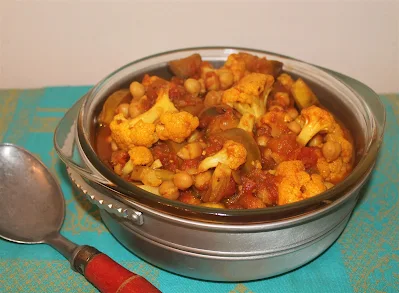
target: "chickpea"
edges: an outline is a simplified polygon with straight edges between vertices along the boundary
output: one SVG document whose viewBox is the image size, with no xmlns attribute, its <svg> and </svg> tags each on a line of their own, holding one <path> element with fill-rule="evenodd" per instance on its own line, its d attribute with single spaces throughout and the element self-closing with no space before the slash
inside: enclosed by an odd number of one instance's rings
<svg viewBox="0 0 399 293">
<path fill-rule="evenodd" d="M 328 162 L 330 162 L 336 160 L 339 156 L 341 152 L 341 146 L 339 143 L 332 141 L 328 141 L 323 145 L 322 150 L 323 156 L 325 157 Z"/>
<path fill-rule="evenodd" d="M 296 118 L 297 118 L 298 114 L 299 115 L 298 111 L 294 108 L 290 108 L 286 110 L 288 115 L 292 118 L 292 120 Z"/>
<path fill-rule="evenodd" d="M 118 148 L 117 144 L 113 141 L 111 141 L 111 147 L 112 151 L 117 151 L 118 149 Z"/>
<path fill-rule="evenodd" d="M 147 96 L 142 96 L 141 98 L 137 99 L 133 99 L 130 104 L 128 109 L 130 117 L 133 118 L 134 118 L 143 113 L 145 109 L 144 106 L 146 102 L 147 98 Z"/>
<path fill-rule="evenodd" d="M 202 190 L 206 189 L 211 180 L 212 174 L 210 171 L 207 171 L 199 174 L 195 177 L 195 181 L 194 185 L 198 190 Z"/>
<path fill-rule="evenodd" d="M 172 181 L 164 181 L 159 187 L 159 192 L 161 196 L 172 200 L 176 200 L 179 196 L 179 191 L 178 189 Z"/>
<path fill-rule="evenodd" d="M 296 134 L 300 133 L 302 129 L 301 128 L 301 127 L 297 122 L 293 121 L 291 122 L 287 124 L 289 125 L 287 125 L 290 130 Z"/>
<path fill-rule="evenodd" d="M 129 104 L 125 103 L 120 104 L 117 108 L 116 111 L 117 114 L 123 114 L 125 118 L 128 118 L 129 114 Z"/>
<path fill-rule="evenodd" d="M 136 81 L 135 81 L 130 84 L 130 92 L 133 97 L 133 98 L 137 99 L 141 97 L 145 94 L 145 90 L 144 86 L 140 83 Z"/>
<path fill-rule="evenodd" d="M 257 139 L 257 144 L 261 146 L 266 146 L 268 142 L 268 140 L 269 140 L 267 136 L 263 135 L 261 137 L 260 135 Z"/>
<path fill-rule="evenodd" d="M 225 70 L 227 71 L 221 71 L 219 75 L 220 85 L 222 89 L 227 89 L 232 86 L 234 81 L 234 77 L 231 71 L 229 70 Z"/>
<path fill-rule="evenodd" d="M 213 90 L 219 90 L 220 88 L 220 82 L 219 78 L 215 72 L 208 72 L 204 81 L 205 83 L 206 88 L 208 91 Z"/>
<path fill-rule="evenodd" d="M 312 138 L 309 142 L 308 145 L 312 147 L 321 147 L 323 143 L 323 137 L 319 134 L 318 134 Z"/>
<path fill-rule="evenodd" d="M 282 92 L 277 92 L 274 97 L 275 97 L 275 99 L 278 103 L 280 105 L 284 107 L 288 106 L 290 103 L 290 101 L 288 93 Z"/>
<path fill-rule="evenodd" d="M 138 103 L 134 101 L 132 101 L 129 106 L 129 113 L 132 119 L 133 118 L 134 118 L 141 114 L 141 113 Z"/>
<path fill-rule="evenodd" d="M 178 188 L 181 190 L 183 190 L 187 189 L 192 186 L 193 182 L 193 180 L 191 176 L 186 172 L 179 172 L 181 173 L 176 173 L 173 178 L 173 182 L 176 186 Z"/>
<path fill-rule="evenodd" d="M 210 107 L 212 106 L 221 104 L 223 91 L 209 91 L 206 95 L 204 101 L 204 106 L 206 107 Z"/>
<path fill-rule="evenodd" d="M 202 152 L 202 147 L 200 143 L 198 142 L 193 142 L 195 143 L 190 143 L 181 148 L 177 154 L 179 157 L 185 160 L 190 159 L 194 159 L 200 157 Z"/>
<path fill-rule="evenodd" d="M 201 89 L 201 85 L 200 82 L 195 79 L 191 78 L 189 78 L 184 82 L 184 86 L 186 90 L 190 93 L 197 96 Z"/>
</svg>

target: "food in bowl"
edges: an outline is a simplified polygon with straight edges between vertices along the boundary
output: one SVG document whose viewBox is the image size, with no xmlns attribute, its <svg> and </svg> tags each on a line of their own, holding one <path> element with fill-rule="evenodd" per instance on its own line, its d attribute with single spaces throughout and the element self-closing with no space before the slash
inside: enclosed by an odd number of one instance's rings
<svg viewBox="0 0 399 293">
<path fill-rule="evenodd" d="M 225 63 L 217 69 L 198 54 L 194 54 L 185 58 L 169 62 L 169 69 L 174 75 L 169 81 L 155 75 L 144 75 L 143 79 L 131 82 L 129 88 L 117 90 L 108 97 L 98 118 L 99 123 L 96 135 L 96 150 L 101 160 L 123 178 L 146 190 L 166 198 L 200 206 L 233 209 L 250 209 L 289 204 L 318 195 L 342 181 L 352 170 L 354 159 L 354 145 L 349 131 L 320 102 L 305 80 L 289 75 L 282 70 L 282 63 L 246 53 L 229 54 Z"/>
</svg>

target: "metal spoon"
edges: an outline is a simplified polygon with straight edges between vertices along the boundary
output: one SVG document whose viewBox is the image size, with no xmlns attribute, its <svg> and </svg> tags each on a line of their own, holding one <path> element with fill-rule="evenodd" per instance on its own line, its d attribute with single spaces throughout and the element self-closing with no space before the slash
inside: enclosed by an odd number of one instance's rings
<svg viewBox="0 0 399 293">
<path fill-rule="evenodd" d="M 148 293 L 160 291 L 145 279 L 131 272 L 118 264 L 106 255 L 100 252 L 93 247 L 84 245 L 79 246 L 62 236 L 59 232 L 64 219 L 65 205 L 61 189 L 57 182 L 45 166 L 29 152 L 22 148 L 12 144 L 0 144 L 0 237 L 10 241 L 21 243 L 47 243 L 57 250 L 69 260 L 73 269 L 80 273 L 103 293 L 114 293 L 143 292 Z"/>
</svg>

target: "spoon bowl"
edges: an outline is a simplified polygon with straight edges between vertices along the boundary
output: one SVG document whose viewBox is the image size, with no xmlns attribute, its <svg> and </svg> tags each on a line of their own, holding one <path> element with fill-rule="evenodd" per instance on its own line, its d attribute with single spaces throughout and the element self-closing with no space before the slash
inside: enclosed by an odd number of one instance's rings
<svg viewBox="0 0 399 293">
<path fill-rule="evenodd" d="M 57 181 L 43 163 L 32 154 L 21 147 L 11 144 L 5 143 L 0 145 L 0 238 L 19 243 L 45 243 L 50 245 L 61 253 L 70 261 L 72 268 L 80 273 L 103 293 L 140 293 L 154 293 L 160 291 L 145 279 L 131 272 L 118 264 L 110 258 L 93 247 L 85 245 L 79 246 L 62 236 L 59 232 L 63 222 L 65 213 L 65 204 L 62 191 Z"/>
<path fill-rule="evenodd" d="M 0 236 L 8 240 L 20 243 L 41 243 L 46 242 L 46 237 L 60 230 L 63 222 L 65 211 L 65 204 L 59 184 L 42 163 L 25 150 L 14 145 L 8 144 L 2 144 L 0 147 L 0 182 L 2 182 L 0 189 Z"/>
</svg>

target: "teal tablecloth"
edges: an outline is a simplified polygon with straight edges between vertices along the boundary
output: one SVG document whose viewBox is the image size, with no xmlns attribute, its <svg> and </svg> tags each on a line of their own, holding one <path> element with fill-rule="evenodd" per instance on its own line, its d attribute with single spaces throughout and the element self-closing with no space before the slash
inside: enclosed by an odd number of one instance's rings
<svg viewBox="0 0 399 293">
<path fill-rule="evenodd" d="M 144 276 L 164 293 L 192 292 L 241 293 L 284 292 L 399 292 L 399 198 L 398 194 L 399 170 L 399 94 L 380 95 L 387 109 L 387 125 L 383 148 L 375 170 L 369 183 L 363 189 L 364 196 L 355 211 L 347 227 L 336 243 L 317 259 L 298 269 L 280 276 L 259 281 L 240 283 L 220 283 L 200 281 L 175 275 L 157 268 L 139 259 L 129 252 L 114 239 L 101 222 L 98 209 L 90 204 L 79 191 L 73 188 L 65 172 L 65 167 L 58 158 L 53 146 L 52 140 L 54 128 L 67 109 L 90 88 L 86 87 L 58 87 L 52 88 L 25 90 L 0 90 L 0 141 L 18 144 L 37 154 L 59 179 L 65 196 L 67 207 L 66 217 L 61 233 L 79 244 L 87 244 L 92 245 L 105 252 L 125 266 Z M 59 254 L 47 245 L 22 245 L 0 240 L 0 292 L 75 292 L 98 292 L 95 288 L 85 281 L 83 277 L 71 270 L 68 262 Z"/>
</svg>

